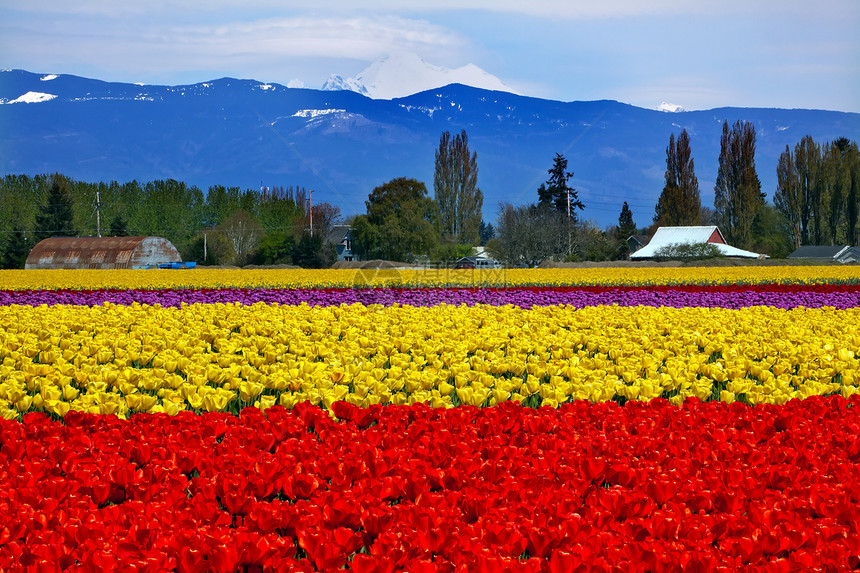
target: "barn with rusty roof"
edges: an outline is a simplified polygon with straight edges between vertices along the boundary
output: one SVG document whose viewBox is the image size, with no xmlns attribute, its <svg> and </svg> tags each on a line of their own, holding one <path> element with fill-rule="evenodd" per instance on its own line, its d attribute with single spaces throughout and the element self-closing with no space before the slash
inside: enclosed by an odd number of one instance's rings
<svg viewBox="0 0 860 573">
<path fill-rule="evenodd" d="M 150 236 L 146 237 L 55 237 L 42 240 L 31 251 L 26 261 L 25 269 L 119 269 L 156 268 L 161 265 L 181 263 L 182 259 L 176 247 L 169 240 L 159 237 Z"/>
</svg>

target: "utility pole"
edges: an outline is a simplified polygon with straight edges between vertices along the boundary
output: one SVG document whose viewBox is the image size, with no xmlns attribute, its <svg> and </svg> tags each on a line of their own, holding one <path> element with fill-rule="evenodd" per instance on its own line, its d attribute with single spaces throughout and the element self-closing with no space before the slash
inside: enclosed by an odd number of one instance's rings
<svg viewBox="0 0 860 573">
<path fill-rule="evenodd" d="M 570 195 L 572 189 L 568 188 L 566 193 L 567 201 L 568 237 L 568 255 L 570 255 L 572 250 L 571 241 L 571 212 Z"/>
<path fill-rule="evenodd" d="M 97 237 L 101 238 L 100 225 L 100 198 L 99 191 L 96 191 L 96 208 L 97 230 Z"/>
</svg>

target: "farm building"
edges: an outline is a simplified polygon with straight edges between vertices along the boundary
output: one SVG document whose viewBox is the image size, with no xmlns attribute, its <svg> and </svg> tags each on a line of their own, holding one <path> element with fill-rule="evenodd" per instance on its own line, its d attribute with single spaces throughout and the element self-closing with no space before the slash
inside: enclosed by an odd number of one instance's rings
<svg viewBox="0 0 860 573">
<path fill-rule="evenodd" d="M 786 257 L 792 259 L 814 259 L 830 261 L 836 261 L 841 263 L 860 262 L 860 248 L 847 245 L 840 245 L 838 246 L 802 246 Z"/>
<path fill-rule="evenodd" d="M 728 245 L 717 226 L 681 226 L 677 227 L 659 227 L 647 245 L 630 255 L 631 260 L 637 260 L 654 258 L 662 248 L 685 244 L 693 244 L 710 243 L 716 245 L 724 257 L 732 258 L 748 258 L 759 259 L 768 258 L 767 255 L 760 254 L 744 250 Z"/>
<path fill-rule="evenodd" d="M 650 239 L 648 235 L 633 235 L 627 238 L 627 243 L 629 252 L 632 253 L 636 252 L 641 249 L 647 245 Z"/>
<path fill-rule="evenodd" d="M 348 261 L 359 260 L 352 249 L 352 228 L 347 225 L 335 225 L 327 235 L 326 242 L 330 242 L 336 246 L 337 254 L 337 260 L 342 261 Z"/>
<path fill-rule="evenodd" d="M 149 268 L 183 262 L 175 246 L 169 241 L 160 237 L 144 237 L 55 237 L 42 240 L 31 251 L 26 261 L 25 269 L 124 269 Z"/>
</svg>

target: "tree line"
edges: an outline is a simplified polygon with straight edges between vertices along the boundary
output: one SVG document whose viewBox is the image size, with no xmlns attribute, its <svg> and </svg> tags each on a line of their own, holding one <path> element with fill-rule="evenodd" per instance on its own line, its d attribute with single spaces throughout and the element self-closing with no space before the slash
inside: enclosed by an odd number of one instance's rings
<svg viewBox="0 0 860 573">
<path fill-rule="evenodd" d="M 776 206 L 787 222 L 793 243 L 797 247 L 806 244 L 858 244 L 860 200 L 858 185 L 860 178 L 860 154 L 857 143 L 842 137 L 830 142 L 818 144 L 808 134 L 791 150 L 788 145 L 779 158 L 777 170 L 778 185 L 774 200 Z"/>
<path fill-rule="evenodd" d="M 373 189 L 366 202 L 366 213 L 352 219 L 352 235 L 354 250 L 363 260 L 380 259 L 409 262 L 424 261 L 450 262 L 472 254 L 473 246 L 484 244 L 495 235 L 493 226 L 482 221 L 483 194 L 478 185 L 477 152 L 470 150 L 466 131 L 453 135 L 447 131 L 441 134 L 439 145 L 435 152 L 433 188 L 435 194 L 431 198 L 424 183 L 408 177 L 396 178 Z"/>
<path fill-rule="evenodd" d="M 304 188 L 284 187 L 256 190 L 243 190 L 237 187 L 212 186 L 205 193 L 199 188 L 172 179 L 147 182 L 95 183 L 76 181 L 61 174 L 49 175 L 8 175 L 0 180 L 0 265 L 4 268 L 22 268 L 30 250 L 42 239 L 57 236 L 162 236 L 175 245 L 184 259 L 204 264 L 232 265 L 261 264 L 293 264 L 309 267 L 330 266 L 334 258 L 333 246 L 325 243 L 326 232 L 341 218 L 339 208 L 325 203 L 312 206 L 315 233 L 310 234 L 308 193 Z"/>
<path fill-rule="evenodd" d="M 857 187 L 860 176 L 860 155 L 857 144 L 843 137 L 819 144 L 806 134 L 792 150 L 787 145 L 777 164 L 777 184 L 772 204 L 768 203 L 757 174 L 755 160 L 756 133 L 752 123 L 739 121 L 730 127 L 727 121 L 722 126 L 718 171 L 713 209 L 702 206 L 687 131 L 683 130 L 677 139 L 672 134 L 667 149 L 665 184 L 655 209 L 654 226 L 672 226 L 716 224 L 730 245 L 779 257 L 784 256 L 802 245 L 856 245 L 860 228 L 858 213 L 860 202 Z"/>
<path fill-rule="evenodd" d="M 756 133 L 751 122 L 723 122 L 713 208 L 702 205 L 690 138 L 686 130 L 670 135 L 666 153 L 665 180 L 649 227 L 636 228 L 628 202 L 622 204 L 617 225 L 602 229 L 577 215 L 585 206 L 572 186 L 573 174 L 564 155 L 556 153 L 545 180 L 536 191 L 536 201 L 524 205 L 500 204 L 495 225 L 482 220 L 483 194 L 478 185 L 477 153 L 469 148 L 468 134 L 443 132 L 434 158 L 433 197 L 423 182 L 403 176 L 374 187 L 365 203 L 366 212 L 346 221 L 351 227 L 353 251 L 359 258 L 415 262 L 449 262 L 472 253 L 474 246 L 483 245 L 494 256 L 510 266 L 535 266 L 548 259 L 563 261 L 624 259 L 629 255 L 627 237 L 653 232 L 658 226 L 717 225 L 731 245 L 781 258 L 803 244 L 856 244 L 860 233 L 858 183 L 860 176 L 860 154 L 857 143 L 844 138 L 818 144 L 807 134 L 792 150 L 787 146 L 777 165 L 778 185 L 771 205 L 761 187 L 755 164 Z M 325 241 L 328 230 L 342 218 L 338 207 L 323 202 L 310 208 L 307 189 L 294 187 L 253 190 L 212 186 L 207 191 L 173 180 L 138 183 L 84 183 L 57 174 L 32 177 L 11 174 L 0 181 L 0 265 L 20 268 L 35 242 L 49 236 L 97 235 L 96 212 L 100 215 L 102 235 L 159 235 L 175 244 L 185 259 L 207 264 L 294 264 L 305 267 L 325 267 L 336 261 L 335 246 Z"/>
</svg>

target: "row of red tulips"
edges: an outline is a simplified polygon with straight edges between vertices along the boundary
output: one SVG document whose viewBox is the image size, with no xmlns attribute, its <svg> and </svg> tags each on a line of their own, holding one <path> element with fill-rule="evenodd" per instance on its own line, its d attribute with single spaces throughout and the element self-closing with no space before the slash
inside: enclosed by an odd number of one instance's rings
<svg viewBox="0 0 860 573">
<path fill-rule="evenodd" d="M 44 570 L 315 571 L 483 571 L 840 570 L 860 566 L 860 398 L 809 398 L 774 407 L 689 401 L 677 408 L 662 400 L 628 405 L 575 403 L 535 410 L 507 404 L 492 408 L 433 409 L 423 406 L 360 409 L 342 402 L 332 407 L 339 420 L 313 406 L 243 410 L 242 415 L 138 415 L 128 420 L 70 412 L 63 422 L 50 421 L 42 414 L 26 414 L 23 422 L 0 421 L 0 570 Z"/>
</svg>

